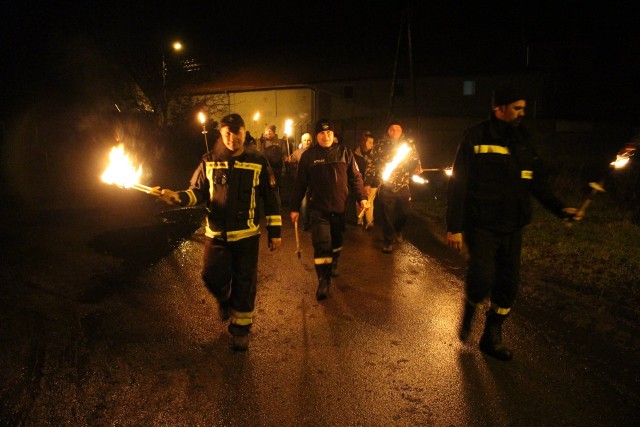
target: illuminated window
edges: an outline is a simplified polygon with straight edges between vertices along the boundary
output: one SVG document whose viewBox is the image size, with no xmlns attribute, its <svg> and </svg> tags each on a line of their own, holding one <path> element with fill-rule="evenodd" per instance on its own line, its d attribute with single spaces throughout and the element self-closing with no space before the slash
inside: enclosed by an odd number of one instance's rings
<svg viewBox="0 0 640 427">
<path fill-rule="evenodd" d="M 468 96 L 475 95 L 476 91 L 476 82 L 474 81 L 464 81 L 463 84 L 463 94 L 464 96 Z"/>
</svg>

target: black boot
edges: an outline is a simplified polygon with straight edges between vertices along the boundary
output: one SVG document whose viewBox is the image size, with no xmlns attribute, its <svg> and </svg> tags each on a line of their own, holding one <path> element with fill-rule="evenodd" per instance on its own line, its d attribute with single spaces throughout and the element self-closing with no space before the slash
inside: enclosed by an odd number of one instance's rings
<svg viewBox="0 0 640 427">
<path fill-rule="evenodd" d="M 492 310 L 489 310 L 486 315 L 485 329 L 480 341 L 480 350 L 490 356 L 502 361 L 508 361 L 512 359 L 513 355 L 510 349 L 506 348 L 502 343 L 502 324 L 508 315 L 499 314 Z"/>
<path fill-rule="evenodd" d="M 471 303 L 467 300 L 465 303 L 462 321 L 459 332 L 459 338 L 463 343 L 467 340 L 471 332 L 472 322 L 475 316 L 476 310 L 476 305 Z"/>
<path fill-rule="evenodd" d="M 327 299 L 328 297 L 328 293 L 330 285 L 330 279 L 322 278 L 323 279 L 319 279 L 319 284 L 316 293 L 316 297 L 317 301 L 321 301 Z"/>
<path fill-rule="evenodd" d="M 331 283 L 331 279 L 332 265 L 326 264 L 324 265 L 316 266 L 316 271 L 317 269 L 319 283 L 318 288 L 316 294 L 316 298 L 319 302 L 328 298 L 329 287 Z"/>
</svg>

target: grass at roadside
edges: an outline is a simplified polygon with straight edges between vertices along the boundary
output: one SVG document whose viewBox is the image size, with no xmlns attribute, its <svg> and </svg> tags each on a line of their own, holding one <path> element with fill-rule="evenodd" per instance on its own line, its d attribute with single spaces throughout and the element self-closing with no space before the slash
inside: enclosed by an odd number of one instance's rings
<svg viewBox="0 0 640 427">
<path fill-rule="evenodd" d="M 630 320 L 634 319 L 640 311 L 640 253 L 638 246 L 640 239 L 640 227 L 632 222 L 628 212 L 617 207 L 606 195 L 602 195 L 589 209 L 584 220 L 569 227 L 536 203 L 532 224 L 526 227 L 523 245 L 522 262 L 523 280 L 533 293 L 546 291 L 535 287 L 549 287 L 564 293 L 591 300 L 594 305 L 606 306 L 606 310 Z M 441 226 L 444 235 L 446 204 L 446 198 L 421 197 L 415 199 L 413 204 L 415 211 Z M 571 200 L 567 198 L 567 203 L 572 204 Z"/>
</svg>

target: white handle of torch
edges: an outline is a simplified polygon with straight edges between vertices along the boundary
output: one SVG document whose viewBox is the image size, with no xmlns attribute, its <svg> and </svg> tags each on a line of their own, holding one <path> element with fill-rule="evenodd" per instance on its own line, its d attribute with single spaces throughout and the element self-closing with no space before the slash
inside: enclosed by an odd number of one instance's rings
<svg viewBox="0 0 640 427">
<path fill-rule="evenodd" d="M 139 184 L 135 183 L 137 184 L 133 184 L 128 188 L 130 188 L 143 192 L 147 194 L 150 194 L 154 196 L 159 197 L 157 193 L 153 191 L 153 187 L 148 186 L 141 184 Z"/>
</svg>

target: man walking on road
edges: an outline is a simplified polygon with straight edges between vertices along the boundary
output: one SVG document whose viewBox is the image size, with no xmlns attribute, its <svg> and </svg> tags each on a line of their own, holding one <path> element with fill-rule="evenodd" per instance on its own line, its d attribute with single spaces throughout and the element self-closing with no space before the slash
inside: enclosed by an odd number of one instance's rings
<svg viewBox="0 0 640 427">
<path fill-rule="evenodd" d="M 400 243 L 404 240 L 402 232 L 411 212 L 411 194 L 409 184 L 413 175 L 418 175 L 422 173 L 420 159 L 413 140 L 405 137 L 401 123 L 397 121 L 391 121 L 387 129 L 387 135 L 376 142 L 371 151 L 372 162 L 371 167 L 367 167 L 365 181 L 372 188 L 378 187 L 378 197 L 382 205 L 383 229 L 384 245 L 382 250 L 385 254 L 393 252 L 393 243 Z M 406 157 L 397 163 L 393 170 L 385 170 L 397 157 L 403 148 L 406 148 Z"/>
<path fill-rule="evenodd" d="M 194 173 L 188 190 L 176 192 L 166 189 L 161 191 L 160 199 L 170 205 L 191 206 L 206 202 L 207 213 L 202 277 L 207 287 L 218 300 L 221 316 L 224 321 L 230 319 L 228 330 L 233 339 L 233 349 L 237 351 L 247 351 L 255 304 L 260 226 L 255 219 L 258 196 L 263 200 L 270 248 L 274 250 L 280 246 L 281 221 L 279 196 L 274 175 L 265 157 L 256 150 L 246 151 L 244 145 L 246 131 L 243 119 L 237 114 L 230 114 L 220 121 L 221 138 L 217 140 L 212 150 L 204 155 L 200 164 Z"/>
<path fill-rule="evenodd" d="M 303 198 L 308 194 L 315 268 L 319 282 L 315 298 L 320 301 L 327 298 L 332 276 L 336 276 L 339 257 L 342 249 L 346 202 L 350 187 L 363 209 L 369 204 L 364 193 L 362 178 L 359 172 L 352 152 L 343 145 L 334 143 L 334 126 L 328 119 L 321 119 L 316 124 L 315 129 L 317 144 L 306 150 L 301 156 L 291 198 L 291 222 L 297 223 Z"/>
<path fill-rule="evenodd" d="M 568 208 L 552 193 L 543 166 L 532 145 L 532 136 L 521 124 L 525 112 L 526 102 L 525 97 L 519 90 L 509 87 L 500 87 L 494 91 L 491 117 L 467 130 L 458 148 L 448 189 L 447 234 L 448 246 L 460 251 L 463 245 L 463 236 L 469 252 L 466 283 L 466 299 L 459 338 L 465 342 L 470 334 L 472 321 L 479 303 L 488 296 L 491 301 L 491 308 L 487 311 L 484 332 L 480 341 L 480 350 L 499 360 L 507 361 L 512 359 L 512 351 L 502 344 L 502 325 L 509 313 L 518 293 L 521 247 L 523 227 L 530 223 L 532 211 L 530 194 L 540 201 L 542 205 L 561 219 L 578 219 L 575 208 Z"/>
</svg>

